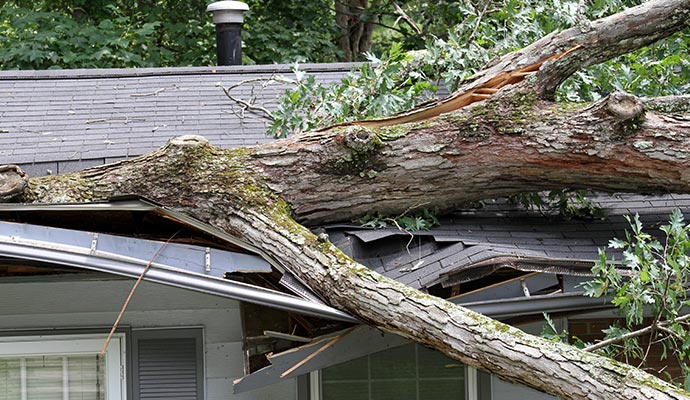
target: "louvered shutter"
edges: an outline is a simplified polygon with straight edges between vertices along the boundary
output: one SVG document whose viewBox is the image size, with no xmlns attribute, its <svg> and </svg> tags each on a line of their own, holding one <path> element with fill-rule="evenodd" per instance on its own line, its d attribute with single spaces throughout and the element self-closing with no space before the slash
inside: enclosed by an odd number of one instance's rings
<svg viewBox="0 0 690 400">
<path fill-rule="evenodd" d="M 143 335 L 133 334 L 136 357 L 133 361 L 135 365 L 134 371 L 135 391 L 138 395 L 139 400 L 173 399 L 178 400 L 201 400 L 203 378 L 200 354 L 200 339 L 196 337 L 167 337 L 170 335 L 177 336 L 185 332 L 166 330 L 168 331 L 145 331 Z"/>
</svg>

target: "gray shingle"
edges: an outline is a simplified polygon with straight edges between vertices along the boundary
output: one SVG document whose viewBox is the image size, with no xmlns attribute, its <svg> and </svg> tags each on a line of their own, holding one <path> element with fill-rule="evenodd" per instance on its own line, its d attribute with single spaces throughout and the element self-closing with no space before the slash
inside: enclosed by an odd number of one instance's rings
<svg viewBox="0 0 690 400">
<path fill-rule="evenodd" d="M 416 237 L 435 238 L 439 250 L 431 254 L 425 253 L 421 258 L 407 257 L 405 265 L 392 268 L 386 261 L 397 259 L 394 253 L 381 260 L 385 266 L 379 269 L 388 276 L 417 288 L 457 280 L 460 273 L 477 262 L 484 263 L 497 257 L 514 256 L 558 260 L 560 265 L 564 265 L 561 260 L 572 260 L 574 269 L 581 268 L 580 262 L 598 260 L 598 248 L 605 248 L 608 255 L 620 260 L 620 251 L 612 251 L 606 247 L 611 238 L 624 238 L 629 225 L 624 216 L 635 207 L 648 232 L 663 241 L 663 234 L 658 230 L 660 223 L 666 223 L 669 200 L 679 204 L 687 200 L 686 214 L 690 215 L 690 195 L 654 196 L 629 195 L 603 196 L 602 205 L 608 208 L 609 216 L 603 220 L 569 220 L 555 216 L 546 216 L 516 208 L 509 211 L 495 207 L 457 213 L 447 218 L 441 218 L 441 225 L 428 231 L 415 233 Z M 355 238 L 360 237 L 366 240 L 360 241 L 364 255 L 377 248 L 381 240 L 392 241 L 393 230 L 366 231 L 347 225 L 340 225 L 339 229 Z M 420 260 L 425 262 L 413 269 L 408 269 Z M 399 235 L 400 240 L 408 241 L 407 235 Z M 450 280 L 446 281 L 448 274 L 454 275 Z M 410 253 L 415 254 L 416 249 L 412 248 Z"/>
<path fill-rule="evenodd" d="M 104 159 L 99 159 L 82 160 L 74 161 L 62 161 L 58 163 L 57 169 L 57 173 L 61 174 L 70 172 L 79 171 L 91 167 L 104 164 Z"/>
<path fill-rule="evenodd" d="M 218 83 L 228 86 L 242 80 L 275 75 L 292 76 L 291 66 L 262 66 L 88 70 L 42 71 L 0 71 L 0 106 L 0 139 L 11 148 L 2 148 L 3 163 L 47 162 L 101 158 L 116 158 L 137 155 L 153 150 L 172 137 L 182 134 L 202 134 L 216 145 L 226 147 L 255 144 L 272 140 L 264 135 L 266 127 L 265 120 L 248 113 L 243 121 L 236 115 L 242 110 L 226 97 Z M 340 79 L 354 64 L 336 64 L 332 65 L 303 65 L 303 69 L 313 74 L 323 83 Z M 274 108 L 276 96 L 284 91 L 286 85 L 272 85 L 264 89 L 244 87 L 237 91 L 239 96 L 253 94 L 269 108 Z M 32 141 L 33 155 L 16 147 L 17 139 L 28 135 L 42 139 L 21 139 Z M 39 136 L 48 133 L 69 144 L 56 148 L 54 143 Z M 118 142 L 116 147 L 105 141 Z"/>
<path fill-rule="evenodd" d="M 56 173 L 58 168 L 57 162 L 49 162 L 45 163 L 19 164 L 20 168 L 30 176 L 42 176 Z"/>
</svg>

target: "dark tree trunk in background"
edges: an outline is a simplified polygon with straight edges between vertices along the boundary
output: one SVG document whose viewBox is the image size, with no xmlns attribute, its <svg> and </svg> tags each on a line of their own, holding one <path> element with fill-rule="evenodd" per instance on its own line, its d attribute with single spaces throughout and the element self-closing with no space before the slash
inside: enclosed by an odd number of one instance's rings
<svg viewBox="0 0 690 400">
<path fill-rule="evenodd" d="M 377 15 L 370 12 L 370 4 L 369 0 L 335 0 L 336 19 L 336 23 L 340 29 L 340 33 L 338 39 L 338 44 L 343 54 L 340 60 L 346 62 L 355 61 L 360 58 L 362 54 L 371 50 L 373 29 L 378 19 Z"/>
</svg>

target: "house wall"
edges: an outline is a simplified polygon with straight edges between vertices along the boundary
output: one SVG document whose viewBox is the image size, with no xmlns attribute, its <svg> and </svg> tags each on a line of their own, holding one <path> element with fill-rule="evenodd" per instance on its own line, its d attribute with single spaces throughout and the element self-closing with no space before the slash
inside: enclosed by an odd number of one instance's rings
<svg viewBox="0 0 690 400">
<path fill-rule="evenodd" d="M 236 396 L 232 396 L 232 381 L 243 375 L 242 336 L 239 302 L 224 298 L 142 281 L 119 325 L 133 329 L 175 327 L 203 327 L 205 347 L 205 391 L 207 400 L 231 399 L 236 400 L 291 399 L 296 397 L 296 381 L 291 380 Z M 11 335 L 12 330 L 40 330 L 86 328 L 109 328 L 115 320 L 120 309 L 133 284 L 134 280 L 124 279 L 69 280 L 50 278 L 42 278 L 34 282 L 11 280 L 0 280 L 0 329 L 6 335 Z"/>
</svg>

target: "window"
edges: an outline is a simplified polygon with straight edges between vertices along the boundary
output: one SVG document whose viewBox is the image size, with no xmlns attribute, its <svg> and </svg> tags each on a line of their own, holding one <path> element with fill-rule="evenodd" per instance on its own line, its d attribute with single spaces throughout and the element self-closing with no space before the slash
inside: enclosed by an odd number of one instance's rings
<svg viewBox="0 0 690 400">
<path fill-rule="evenodd" d="M 421 400 L 425 399 L 444 400 L 465 400 L 465 365 L 446 357 L 440 353 L 415 344 L 409 344 L 377 353 L 341 364 L 327 368 L 322 371 L 321 392 L 323 400 L 384 400 L 388 399 L 405 400 Z"/>
<path fill-rule="evenodd" d="M 502 380 L 492 374 L 491 379 L 491 386 L 492 400 L 511 400 L 515 399 L 538 400 L 557 400 L 556 397 L 538 391 L 525 386 L 512 384 Z"/>
<path fill-rule="evenodd" d="M 125 398 L 123 369 L 124 355 L 124 337 L 120 335 L 113 336 L 105 355 L 99 355 L 106 338 L 106 335 L 62 335 L 60 336 L 40 336 L 4 337 L 0 338 L 0 400 L 117 400 Z"/>
</svg>

